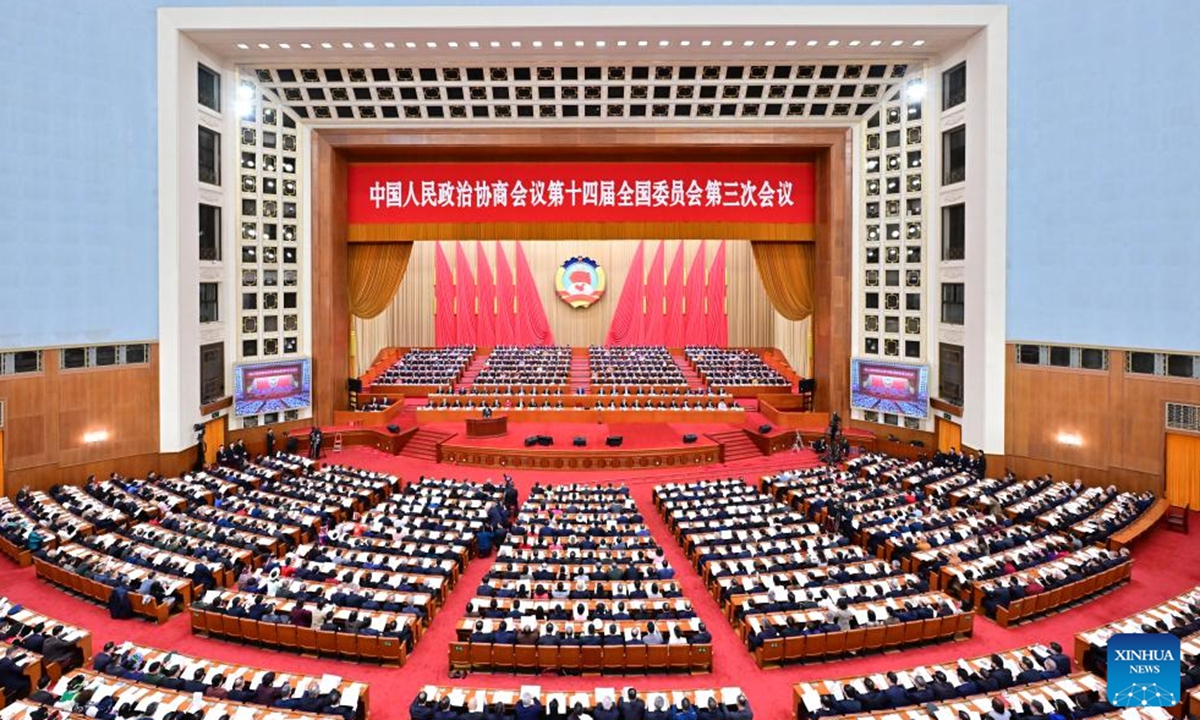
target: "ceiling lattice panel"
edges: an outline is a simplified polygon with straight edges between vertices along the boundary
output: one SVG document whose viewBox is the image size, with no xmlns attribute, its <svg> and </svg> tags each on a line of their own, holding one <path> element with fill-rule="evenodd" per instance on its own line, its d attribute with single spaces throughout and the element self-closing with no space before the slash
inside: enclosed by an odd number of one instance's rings
<svg viewBox="0 0 1200 720">
<path fill-rule="evenodd" d="M 311 122 L 480 121 L 593 121 L 634 122 L 660 119 L 770 122 L 785 118 L 817 122 L 844 123 L 864 116 L 894 88 L 904 82 L 909 62 L 841 62 L 837 63 L 775 64 L 562 65 L 431 67 L 257 67 L 250 71 L 261 87 L 271 91 L 298 116 Z"/>
</svg>

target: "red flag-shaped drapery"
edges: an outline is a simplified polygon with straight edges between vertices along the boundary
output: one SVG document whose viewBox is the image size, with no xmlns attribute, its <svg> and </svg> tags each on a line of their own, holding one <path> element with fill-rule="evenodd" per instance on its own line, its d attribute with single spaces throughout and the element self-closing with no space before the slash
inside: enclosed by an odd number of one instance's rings
<svg viewBox="0 0 1200 720">
<path fill-rule="evenodd" d="M 476 281 L 479 299 L 476 329 L 476 344 L 480 347 L 494 347 L 496 343 L 496 310 L 495 306 L 496 290 L 488 261 L 481 243 L 476 241 Z"/>
<path fill-rule="evenodd" d="M 515 315 L 515 291 L 512 273 L 507 257 L 499 241 L 495 241 L 497 272 L 496 279 L 497 287 L 496 346 L 509 346 L 517 344 L 516 322 Z"/>
<path fill-rule="evenodd" d="M 639 241 L 610 324 L 605 343 L 606 345 L 621 346 L 636 345 L 640 338 L 644 286 L 643 282 L 644 264 L 644 241 Z"/>
<path fill-rule="evenodd" d="M 641 337 L 641 345 L 663 345 L 665 341 L 663 324 L 664 268 L 664 241 L 659 242 L 648 272 L 645 284 L 645 316 Z"/>
<path fill-rule="evenodd" d="M 436 242 L 435 296 L 436 300 L 435 317 L 435 344 L 439 347 L 446 347 L 455 345 L 457 340 L 454 311 L 455 291 L 453 275 L 448 261 L 440 242 Z"/>
<path fill-rule="evenodd" d="M 548 319 L 522 246 L 519 241 L 516 245 L 518 316 L 518 325 L 517 340 L 520 345 L 529 346 L 548 346 L 554 344 L 553 334 L 549 327 Z"/>
<path fill-rule="evenodd" d="M 692 264 L 688 275 L 685 294 L 686 298 L 684 310 L 684 328 L 683 345 L 688 346 L 704 346 L 707 341 L 707 330 L 704 309 L 705 287 L 705 242 L 701 241 L 700 246 Z"/>
<path fill-rule="evenodd" d="M 476 287 L 466 254 L 460 242 L 456 242 L 455 284 L 456 288 L 456 321 L 457 343 L 461 345 L 477 345 L 476 330 Z"/>
<path fill-rule="evenodd" d="M 726 291 L 726 270 L 725 241 L 721 241 L 712 266 L 709 271 L 706 295 L 707 307 L 707 344 L 719 347 L 726 347 L 728 343 L 728 327 L 725 307 Z"/>
<path fill-rule="evenodd" d="M 684 334 L 683 299 L 683 242 L 679 242 L 676 249 L 667 277 L 665 294 L 666 308 L 664 323 L 664 344 L 668 347 L 682 347 Z"/>
</svg>

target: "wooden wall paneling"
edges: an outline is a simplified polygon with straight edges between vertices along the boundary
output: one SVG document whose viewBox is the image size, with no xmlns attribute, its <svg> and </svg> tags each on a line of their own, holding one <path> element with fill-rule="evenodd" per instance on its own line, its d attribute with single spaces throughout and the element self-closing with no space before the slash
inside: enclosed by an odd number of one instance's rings
<svg viewBox="0 0 1200 720">
<path fill-rule="evenodd" d="M 286 442 L 286 434 L 291 431 L 310 428 L 312 424 L 309 420 L 294 421 L 277 423 L 269 426 L 260 426 L 253 428 L 235 430 L 227 432 L 227 440 L 231 443 L 241 440 L 245 442 L 247 448 L 251 455 L 263 454 L 265 450 L 265 437 L 268 428 L 273 429 L 276 437 L 276 450 L 283 450 Z M 332 444 L 333 438 L 330 434 L 326 441 Z"/>
<path fill-rule="evenodd" d="M 347 279 L 348 252 L 345 244 L 346 219 L 346 167 L 344 159 L 334 146 L 324 140 L 321 133 L 314 131 L 311 135 L 312 194 L 315 199 L 311 218 L 312 284 L 313 416 L 319 424 L 331 424 L 334 411 L 348 407 L 346 382 L 352 372 L 349 365 L 350 324 Z"/>
</svg>

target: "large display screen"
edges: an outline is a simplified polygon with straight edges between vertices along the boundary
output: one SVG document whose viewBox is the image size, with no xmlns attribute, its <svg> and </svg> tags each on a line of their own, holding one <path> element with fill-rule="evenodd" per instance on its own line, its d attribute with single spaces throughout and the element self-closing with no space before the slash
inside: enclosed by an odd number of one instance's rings
<svg viewBox="0 0 1200 720">
<path fill-rule="evenodd" d="M 851 405 L 855 408 L 915 417 L 925 417 L 928 412 L 929 395 L 928 390 L 928 366 L 885 362 L 851 358 Z"/>
<path fill-rule="evenodd" d="M 311 405 L 311 361 L 307 358 L 295 360 L 240 365 L 235 370 L 235 382 L 234 399 L 236 415 L 243 416 L 297 410 Z"/>
</svg>

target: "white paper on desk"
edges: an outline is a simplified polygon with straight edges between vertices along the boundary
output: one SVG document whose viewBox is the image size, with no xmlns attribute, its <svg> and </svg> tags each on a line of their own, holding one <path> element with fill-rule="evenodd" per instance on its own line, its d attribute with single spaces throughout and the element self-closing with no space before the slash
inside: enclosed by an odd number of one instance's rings
<svg viewBox="0 0 1200 720">
<path fill-rule="evenodd" d="M 893 713 L 891 714 L 885 715 L 880 718 L 880 720 L 902 720 L 901 714 L 897 713 Z"/>
<path fill-rule="evenodd" d="M 826 684 L 832 696 L 839 701 L 844 699 L 844 689 L 842 683 L 835 681 L 828 681 Z"/>
<path fill-rule="evenodd" d="M 302 697 L 312 682 L 306 680 L 302 680 L 295 685 L 291 696 L 293 699 Z"/>
<path fill-rule="evenodd" d="M 52 691 L 54 695 L 61 696 L 67 689 L 70 677 L 64 674 L 55 685 Z"/>
<path fill-rule="evenodd" d="M 938 720 L 957 720 L 957 716 L 948 708 L 944 706 L 938 706 L 934 711 L 934 717 Z"/>
<path fill-rule="evenodd" d="M 991 710 L 991 704 L 992 702 L 991 698 L 984 697 L 986 698 L 977 698 L 971 703 L 981 711 L 986 712 Z"/>
<path fill-rule="evenodd" d="M 520 689 L 520 695 L 529 694 L 532 698 L 539 699 L 541 696 L 541 685 L 522 685 Z"/>
<path fill-rule="evenodd" d="M 565 692 L 555 692 L 547 695 L 545 702 L 545 706 L 548 707 L 556 702 L 557 702 L 559 713 L 565 713 L 569 711 L 567 696 Z M 583 706 L 587 707 L 586 702 Z"/>
<path fill-rule="evenodd" d="M 258 710 L 258 709 L 252 706 L 242 706 L 237 708 L 231 718 L 231 720 L 253 720 Z"/>
<path fill-rule="evenodd" d="M 342 678 L 338 676 L 330 674 L 324 674 L 321 678 L 319 684 L 319 690 L 320 694 L 327 694 L 338 687 L 342 683 Z"/>
<path fill-rule="evenodd" d="M 455 688 L 448 695 L 451 706 L 458 707 L 466 707 L 466 695 L 464 690 L 460 688 Z"/>
<path fill-rule="evenodd" d="M 111 685 L 102 682 L 97 684 L 92 698 L 94 702 L 98 702 L 106 697 L 112 696 L 119 686 L 115 685 Z"/>
<path fill-rule="evenodd" d="M 226 714 L 226 707 L 225 703 L 217 703 L 208 709 L 208 710 L 204 716 L 203 720 L 218 720 Z"/>
<path fill-rule="evenodd" d="M 372 615 L 370 621 L 370 627 L 375 630 L 382 632 L 386 624 L 386 620 L 384 616 L 380 615 Z"/>
<path fill-rule="evenodd" d="M 504 690 L 503 690 L 493 692 L 493 698 L 494 702 L 501 703 L 507 706 L 515 703 L 516 697 L 515 692 Z"/>
<path fill-rule="evenodd" d="M 1078 694 L 1083 692 L 1083 688 L 1073 680 L 1069 678 L 1064 678 L 1058 683 L 1059 688 L 1072 695 Z"/>
<path fill-rule="evenodd" d="M 1092 691 L 1103 693 L 1105 689 L 1105 683 L 1096 676 L 1089 673 L 1088 674 L 1080 675 L 1078 678 L 1079 683 Z"/>
<path fill-rule="evenodd" d="M 899 685 L 903 687 L 912 687 L 913 683 L 912 679 L 908 672 L 904 671 L 898 671 L 896 674 Z"/>
<path fill-rule="evenodd" d="M 808 686 L 801 696 L 801 700 L 807 710 L 811 713 L 817 711 L 821 706 L 820 695 L 811 688 L 811 686 Z"/>
</svg>

